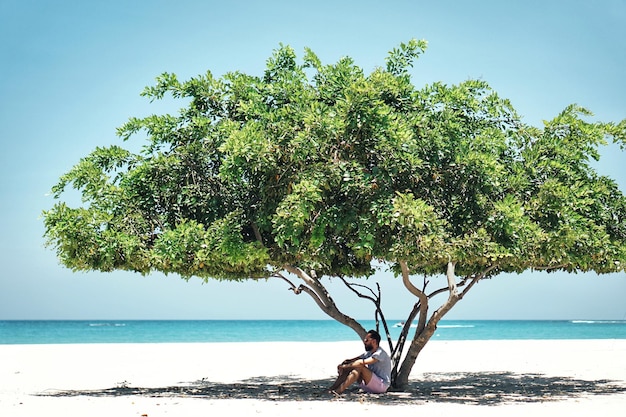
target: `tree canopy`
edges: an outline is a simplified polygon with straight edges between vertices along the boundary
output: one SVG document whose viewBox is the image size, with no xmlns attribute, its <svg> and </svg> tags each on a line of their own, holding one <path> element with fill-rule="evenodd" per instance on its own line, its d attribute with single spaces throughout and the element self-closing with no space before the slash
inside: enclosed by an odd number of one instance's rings
<svg viewBox="0 0 626 417">
<path fill-rule="evenodd" d="M 287 270 L 303 278 L 321 306 L 326 303 L 320 277 L 364 277 L 373 275 L 376 265 L 384 264 L 403 277 L 408 289 L 418 297 L 421 309 L 427 302 L 425 288 L 413 286 L 407 276 L 447 274 L 450 294 L 458 286 L 504 272 L 521 272 L 526 270 L 620 272 L 626 264 L 626 199 L 614 180 L 597 174 L 590 163 L 599 158 L 599 147 L 611 140 L 625 147 L 626 122 L 596 122 L 589 110 L 573 104 L 539 128 L 524 124 L 509 101 L 499 96 L 485 81 L 471 79 L 454 86 L 440 82 L 418 88 L 411 83 L 410 69 L 426 47 L 426 41 L 411 40 L 392 50 L 383 65 L 367 74 L 347 56 L 327 66 L 308 48 L 299 62 L 292 47 L 281 45 L 267 61 L 263 75 L 230 72 L 217 79 L 211 72 L 181 82 L 174 74 L 164 73 L 141 94 L 153 101 L 171 97 L 185 104 L 179 113 L 132 118 L 116 132 L 125 141 L 136 135 L 147 139 L 141 152 L 133 153 L 119 146 L 99 147 L 60 178 L 52 192 L 59 201 L 67 187 L 79 190 L 84 206 L 71 208 L 61 200 L 44 213 L 46 242 L 54 247 L 62 264 L 74 270 L 131 270 L 145 274 L 155 271 L 213 279 L 269 278 Z"/>
</svg>

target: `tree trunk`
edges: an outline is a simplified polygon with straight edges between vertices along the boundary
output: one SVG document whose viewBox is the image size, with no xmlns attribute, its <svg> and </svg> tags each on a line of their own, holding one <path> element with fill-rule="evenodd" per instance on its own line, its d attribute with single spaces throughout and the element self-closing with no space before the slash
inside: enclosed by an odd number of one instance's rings
<svg viewBox="0 0 626 417">
<path fill-rule="evenodd" d="M 409 348 L 398 373 L 392 382 L 392 388 L 395 390 L 403 390 L 408 384 L 409 376 L 419 354 L 436 331 L 438 323 L 451 308 L 462 298 L 463 294 L 458 293 L 454 272 L 455 262 L 448 262 L 447 274 L 449 296 L 446 302 L 438 309 L 434 312 L 425 326 L 419 326 Z M 420 316 L 424 315 L 428 312 L 422 310 Z M 420 322 L 425 321 L 425 316 L 420 318 Z"/>
<path fill-rule="evenodd" d="M 392 381 L 391 386 L 393 390 L 402 391 L 408 384 L 409 376 L 419 354 L 436 331 L 436 323 L 431 319 L 425 329 L 421 333 L 417 334 L 412 341 L 398 373 Z"/>
</svg>

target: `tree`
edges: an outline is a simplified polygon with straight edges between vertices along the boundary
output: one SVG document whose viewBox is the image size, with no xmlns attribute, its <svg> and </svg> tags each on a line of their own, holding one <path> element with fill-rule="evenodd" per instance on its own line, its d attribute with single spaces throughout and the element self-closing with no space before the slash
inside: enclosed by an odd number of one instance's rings
<svg viewBox="0 0 626 417">
<path fill-rule="evenodd" d="M 626 123 L 588 122 L 590 112 L 574 104 L 540 128 L 524 125 L 507 99 L 500 98 L 484 81 L 469 80 L 454 86 L 437 83 L 416 89 L 408 71 L 427 44 L 413 39 L 390 52 L 384 65 L 367 75 L 348 57 L 333 65 L 325 65 L 307 48 L 300 64 L 292 48 L 281 45 L 268 60 L 262 77 L 232 71 L 217 79 L 210 72 L 181 83 L 174 74 L 163 73 L 142 95 L 157 101 L 169 95 L 186 103 L 179 114 L 132 118 L 117 131 L 124 141 L 143 132 L 147 141 L 141 152 L 134 153 L 117 146 L 96 149 L 60 178 L 52 193 L 58 200 L 70 185 L 81 193 L 84 207 L 72 208 L 60 200 L 44 214 L 46 244 L 54 247 L 62 264 L 73 270 L 131 270 L 146 274 L 157 271 L 207 279 L 283 279 L 296 294 L 308 294 L 327 315 L 353 329 L 361 338 L 367 330 L 340 310 L 324 286 L 324 278 L 340 277 L 357 295 L 373 301 L 377 322 L 384 325 L 393 359 L 393 384 L 398 390 L 405 386 L 418 354 L 432 336 L 441 318 L 479 281 L 506 272 L 520 273 L 527 270 L 609 273 L 623 271 L 626 263 L 626 199 L 613 180 L 596 174 L 589 162 L 599 159 L 598 146 L 612 140 L 625 147 Z M 397 343 L 392 342 L 380 304 L 380 293 L 354 280 L 372 276 L 378 268 L 389 268 L 416 298 Z M 430 299 L 445 292 L 448 298 L 435 309 Z M 418 325 L 407 347 L 411 322 Z"/>
</svg>

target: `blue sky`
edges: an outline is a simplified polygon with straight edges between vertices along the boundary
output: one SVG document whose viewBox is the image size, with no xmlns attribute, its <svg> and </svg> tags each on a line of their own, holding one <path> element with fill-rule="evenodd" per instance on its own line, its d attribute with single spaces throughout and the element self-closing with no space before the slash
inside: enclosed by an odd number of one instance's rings
<svg viewBox="0 0 626 417">
<path fill-rule="evenodd" d="M 411 71 L 417 87 L 437 80 L 450 84 L 477 77 L 486 81 L 502 96 L 509 98 L 527 123 L 541 125 L 542 120 L 552 118 L 568 104 L 577 103 L 591 109 L 599 120 L 618 121 L 626 117 L 626 0 L 581 1 L 369 1 L 189 1 L 66 1 L 0 0 L 0 319 L 153 319 L 326 318 L 308 298 L 294 296 L 281 281 L 239 283 L 184 281 L 172 275 L 153 274 L 145 277 L 130 273 L 73 273 L 59 265 L 53 252 L 43 246 L 41 212 L 54 204 L 48 192 L 62 174 L 96 147 L 119 143 L 114 130 L 130 117 L 177 110 L 178 105 L 149 103 L 138 94 L 162 72 L 174 72 L 183 80 L 209 70 L 219 76 L 232 69 L 260 75 L 267 59 L 280 42 L 291 45 L 301 57 L 304 47 L 311 47 L 326 64 L 348 54 L 367 71 L 383 64 L 387 51 L 410 38 L 427 39 L 430 47 Z M 479 283 L 447 317 L 457 319 L 626 319 L 626 274 L 527 274 L 500 277 Z M 370 282 L 381 281 L 387 317 L 403 318 L 413 302 L 398 282 L 381 273 Z M 597 170 L 616 179 L 626 192 L 625 153 L 614 146 L 605 148 Z M 358 318 L 371 318 L 370 306 L 349 296 L 336 282 L 331 284 L 337 303 Z"/>
</svg>

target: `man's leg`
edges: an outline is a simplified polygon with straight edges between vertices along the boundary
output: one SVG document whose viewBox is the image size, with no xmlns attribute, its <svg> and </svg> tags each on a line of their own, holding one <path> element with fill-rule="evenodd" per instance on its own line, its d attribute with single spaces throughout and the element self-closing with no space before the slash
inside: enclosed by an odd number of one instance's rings
<svg viewBox="0 0 626 417">
<path fill-rule="evenodd" d="M 355 368 L 345 373 L 343 380 L 336 388 L 331 390 L 338 394 L 342 393 L 351 385 L 355 382 L 360 379 L 360 371 Z"/>
<path fill-rule="evenodd" d="M 337 378 L 333 384 L 327 389 L 330 391 L 335 391 L 346 379 L 351 370 L 347 369 L 341 369 Z"/>
<path fill-rule="evenodd" d="M 352 369 L 347 375 L 342 383 L 337 387 L 333 390 L 338 394 L 343 393 L 349 386 L 358 381 L 362 381 L 366 384 L 368 384 L 372 377 L 372 372 L 367 367 L 363 366 L 359 366 L 359 367 Z"/>
</svg>

